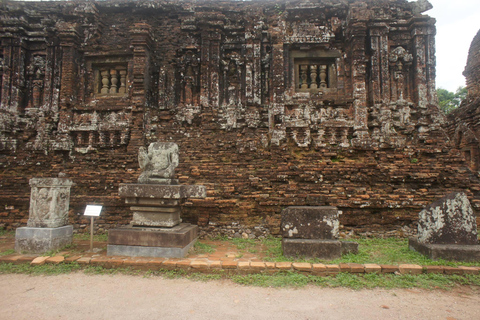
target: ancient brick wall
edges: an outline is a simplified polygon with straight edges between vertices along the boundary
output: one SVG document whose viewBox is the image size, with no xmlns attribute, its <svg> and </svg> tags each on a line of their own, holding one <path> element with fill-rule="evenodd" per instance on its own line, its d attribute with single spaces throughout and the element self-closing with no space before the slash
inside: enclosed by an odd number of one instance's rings
<svg viewBox="0 0 480 320">
<path fill-rule="evenodd" d="M 464 74 L 466 78 L 467 88 L 467 96 L 462 102 L 459 108 L 455 110 L 448 115 L 448 120 L 445 126 L 454 147 L 460 150 L 465 159 L 467 164 L 473 171 L 478 172 L 480 168 L 480 75 L 480 30 L 473 40 L 470 47 Z"/>
<path fill-rule="evenodd" d="M 106 207 L 98 225 L 104 229 L 128 223 L 131 217 L 118 195 L 118 183 L 135 182 L 139 174 L 136 158 L 139 147 L 154 141 L 174 141 L 180 146 L 180 161 L 176 176 L 182 184 L 204 184 L 209 192 L 206 199 L 186 201 L 184 208 L 184 220 L 197 223 L 207 230 L 228 226 L 235 230 L 244 226 L 278 232 L 282 207 L 293 205 L 334 205 L 342 210 L 341 222 L 348 229 L 389 229 L 412 223 L 425 205 L 453 190 L 464 190 L 476 206 L 480 203 L 478 178 L 468 167 L 460 151 L 451 147 L 447 133 L 442 128 L 445 120 L 436 107 L 435 83 L 434 20 L 423 13 L 429 4 L 394 0 L 377 1 L 321 1 L 314 3 L 303 1 L 223 1 L 51 2 L 34 3 L 5 2 L 0 5 L 1 71 L 0 143 L 1 181 L 0 208 L 1 222 L 11 227 L 24 224 L 28 215 L 29 178 L 55 176 L 62 171 L 77 184 L 72 188 L 70 219 L 78 230 L 87 222 L 80 216 L 86 203 L 100 203 Z"/>
</svg>

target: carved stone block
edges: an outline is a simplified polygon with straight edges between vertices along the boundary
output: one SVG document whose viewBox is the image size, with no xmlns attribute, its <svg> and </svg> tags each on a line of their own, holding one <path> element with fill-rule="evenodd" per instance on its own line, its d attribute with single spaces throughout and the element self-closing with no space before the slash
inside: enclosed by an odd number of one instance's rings
<svg viewBox="0 0 480 320">
<path fill-rule="evenodd" d="M 282 216 L 281 229 L 283 238 L 312 239 L 337 239 L 339 234 L 339 219 L 338 221 L 339 212 L 336 207 L 326 206 L 314 206 L 310 207 L 304 206 L 293 206 L 285 208 L 282 212 Z"/>
<path fill-rule="evenodd" d="M 31 191 L 29 217 L 27 224 L 28 227 L 42 227 L 53 228 L 65 226 L 68 222 L 68 216 L 70 193 L 70 189 L 74 182 L 66 178 L 30 178 Z"/>
</svg>

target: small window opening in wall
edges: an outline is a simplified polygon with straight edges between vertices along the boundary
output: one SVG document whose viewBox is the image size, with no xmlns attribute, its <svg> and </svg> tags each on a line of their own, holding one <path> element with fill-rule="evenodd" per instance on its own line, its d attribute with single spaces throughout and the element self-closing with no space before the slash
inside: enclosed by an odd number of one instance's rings
<svg viewBox="0 0 480 320">
<path fill-rule="evenodd" d="M 101 95 L 123 95 L 127 92 L 126 88 L 127 74 L 127 70 L 125 67 L 118 66 L 114 67 L 106 67 L 97 69 L 97 77 L 96 94 Z"/>
<path fill-rule="evenodd" d="M 304 64 L 300 64 L 299 67 L 300 78 L 299 81 L 299 89 L 309 89 L 328 88 L 328 80 L 327 65 L 322 65 L 310 64 L 312 65 Z"/>
<path fill-rule="evenodd" d="M 336 87 L 336 73 L 334 61 L 328 61 L 322 60 L 316 61 L 313 59 L 303 60 L 305 59 L 295 60 L 295 79 L 296 91 L 321 91 L 330 88 Z"/>
</svg>

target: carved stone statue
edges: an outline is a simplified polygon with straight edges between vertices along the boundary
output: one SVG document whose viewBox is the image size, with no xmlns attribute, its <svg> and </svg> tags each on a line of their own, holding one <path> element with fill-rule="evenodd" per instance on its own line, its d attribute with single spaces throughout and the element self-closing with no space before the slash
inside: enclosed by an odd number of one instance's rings
<svg viewBox="0 0 480 320">
<path fill-rule="evenodd" d="M 158 142 L 149 144 L 148 152 L 144 146 L 139 149 L 139 154 L 138 158 L 140 167 L 143 171 L 138 178 L 138 182 L 142 184 L 178 184 L 177 180 L 173 179 L 175 168 L 179 165 L 178 145 L 174 143 Z"/>
</svg>

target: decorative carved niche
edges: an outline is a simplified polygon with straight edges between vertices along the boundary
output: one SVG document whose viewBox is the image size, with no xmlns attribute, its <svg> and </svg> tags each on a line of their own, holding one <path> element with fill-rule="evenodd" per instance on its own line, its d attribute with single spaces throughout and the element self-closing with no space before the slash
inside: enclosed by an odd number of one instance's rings
<svg viewBox="0 0 480 320">
<path fill-rule="evenodd" d="M 245 62 L 243 56 L 239 52 L 235 51 L 231 51 L 226 53 L 221 62 L 222 63 L 223 79 L 223 89 L 224 87 L 223 97 L 224 105 L 232 106 L 241 104 L 243 100 L 243 95 L 242 93 L 243 89 L 244 77 L 245 71 L 244 73 Z"/>
<path fill-rule="evenodd" d="M 180 50 L 178 53 L 180 57 L 177 64 L 177 71 L 178 87 L 179 91 L 178 98 L 180 104 L 189 105 L 199 105 L 200 81 L 200 59 L 196 48 L 188 49 Z"/>
<path fill-rule="evenodd" d="M 29 89 L 30 95 L 27 107 L 32 108 L 39 108 L 43 103 L 44 80 L 45 76 L 46 62 L 46 57 L 42 54 L 33 54 L 29 60 L 29 63 L 26 69 L 28 86 L 31 90 Z"/>
<path fill-rule="evenodd" d="M 310 92 L 314 93 L 319 92 L 331 92 L 336 90 L 337 86 L 337 59 L 340 55 L 340 52 L 318 49 L 313 49 L 311 50 L 291 50 L 289 64 L 290 66 L 291 82 L 295 89 L 294 92 Z"/>
<path fill-rule="evenodd" d="M 94 65 L 94 90 L 95 96 L 125 96 L 127 93 L 127 80 L 128 82 L 127 65 L 125 64 L 107 64 L 103 65 Z"/>
<path fill-rule="evenodd" d="M 3 80 L 4 64 L 4 59 L 2 55 L 0 55 L 0 101 L 2 96 Z"/>
<path fill-rule="evenodd" d="M 391 79 L 392 86 L 391 87 L 392 92 L 391 93 L 392 101 L 403 100 L 410 100 L 409 83 L 409 71 L 413 60 L 413 56 L 403 47 L 399 46 L 392 50 L 389 55 L 389 59 Z"/>
</svg>

